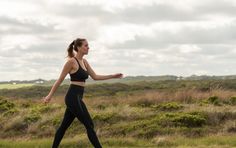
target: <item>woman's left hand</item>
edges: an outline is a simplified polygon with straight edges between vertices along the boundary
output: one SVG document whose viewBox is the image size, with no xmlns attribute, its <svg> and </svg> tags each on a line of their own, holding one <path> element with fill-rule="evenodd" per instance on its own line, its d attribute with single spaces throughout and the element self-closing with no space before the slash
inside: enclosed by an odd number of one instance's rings
<svg viewBox="0 0 236 148">
<path fill-rule="evenodd" d="M 48 95 L 48 96 L 42 98 L 43 103 L 45 103 L 45 104 L 50 102 L 51 98 L 52 97 Z"/>
</svg>

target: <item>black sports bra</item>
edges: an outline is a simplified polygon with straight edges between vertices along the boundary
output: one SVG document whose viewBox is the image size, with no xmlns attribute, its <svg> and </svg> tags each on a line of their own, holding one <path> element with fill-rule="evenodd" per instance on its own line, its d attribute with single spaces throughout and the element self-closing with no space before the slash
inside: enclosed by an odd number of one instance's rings
<svg viewBox="0 0 236 148">
<path fill-rule="evenodd" d="M 70 75 L 71 79 L 69 80 L 74 81 L 81 81 L 85 82 L 86 79 L 88 79 L 88 72 L 83 69 L 76 57 L 74 57 L 79 65 L 79 69 L 75 72 L 71 74 Z"/>
</svg>

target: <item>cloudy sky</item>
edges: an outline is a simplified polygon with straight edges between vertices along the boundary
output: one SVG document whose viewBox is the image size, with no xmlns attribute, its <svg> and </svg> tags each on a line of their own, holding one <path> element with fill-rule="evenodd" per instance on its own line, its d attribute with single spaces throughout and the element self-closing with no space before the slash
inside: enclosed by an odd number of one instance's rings
<svg viewBox="0 0 236 148">
<path fill-rule="evenodd" d="M 66 61 L 66 49 L 70 42 L 78 37 L 85 38 L 88 40 L 90 48 L 88 55 L 84 56 L 97 74 L 112 74 L 120 72 L 127 76 L 146 75 L 144 76 L 164 75 L 168 74 L 180 76 L 188 76 L 193 74 L 202 75 L 227 75 L 236 74 L 236 48 L 235 44 L 236 34 L 236 1 L 232 0 L 162 0 L 42 0 L 38 1 L 32 0 L 0 0 L 0 81 L 17 80 L 30 80 L 39 78 L 46 79 L 57 79 Z M 66 78 L 70 78 L 68 74 Z"/>
</svg>

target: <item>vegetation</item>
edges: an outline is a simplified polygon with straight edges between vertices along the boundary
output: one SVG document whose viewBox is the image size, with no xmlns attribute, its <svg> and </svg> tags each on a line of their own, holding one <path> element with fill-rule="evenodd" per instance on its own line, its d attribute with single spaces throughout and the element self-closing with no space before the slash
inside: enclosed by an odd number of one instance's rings
<svg viewBox="0 0 236 148">
<path fill-rule="evenodd" d="M 207 147 L 211 146 L 226 147 L 235 147 L 236 143 L 233 139 L 236 132 L 236 126 L 235 122 L 236 116 L 235 110 L 236 100 L 236 93 L 233 84 L 236 80 L 226 81 L 213 80 L 209 81 L 192 81 L 188 80 L 172 81 L 150 82 L 141 82 L 126 84 L 122 83 L 87 85 L 83 99 L 95 124 L 95 129 L 102 144 L 106 147 L 120 147 L 124 146 L 131 147 L 138 147 L 142 146 L 151 147 Z M 50 147 L 56 130 L 62 121 L 65 109 L 64 98 L 68 85 L 63 85 L 59 87 L 56 95 L 50 103 L 45 105 L 40 100 L 49 90 L 49 86 L 36 86 L 13 89 L 4 89 L 0 90 L 0 139 L 0 147 L 31 147 L 37 144 L 40 147 Z M 86 130 L 82 123 L 75 119 L 67 131 L 62 142 L 62 147 L 92 147 L 86 134 Z M 13 139 L 21 139 L 21 142 L 9 142 Z"/>
</svg>

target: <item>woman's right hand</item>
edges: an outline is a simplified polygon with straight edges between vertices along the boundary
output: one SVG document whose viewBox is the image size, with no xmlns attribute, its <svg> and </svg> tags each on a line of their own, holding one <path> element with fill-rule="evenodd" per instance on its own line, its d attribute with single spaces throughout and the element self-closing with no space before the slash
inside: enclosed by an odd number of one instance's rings
<svg viewBox="0 0 236 148">
<path fill-rule="evenodd" d="M 52 97 L 48 95 L 47 96 L 42 98 L 43 103 L 45 103 L 45 104 L 49 102 L 50 102 L 50 101 Z"/>
<path fill-rule="evenodd" d="M 113 78 L 123 78 L 123 74 L 121 73 L 117 73 L 113 75 Z"/>
</svg>

